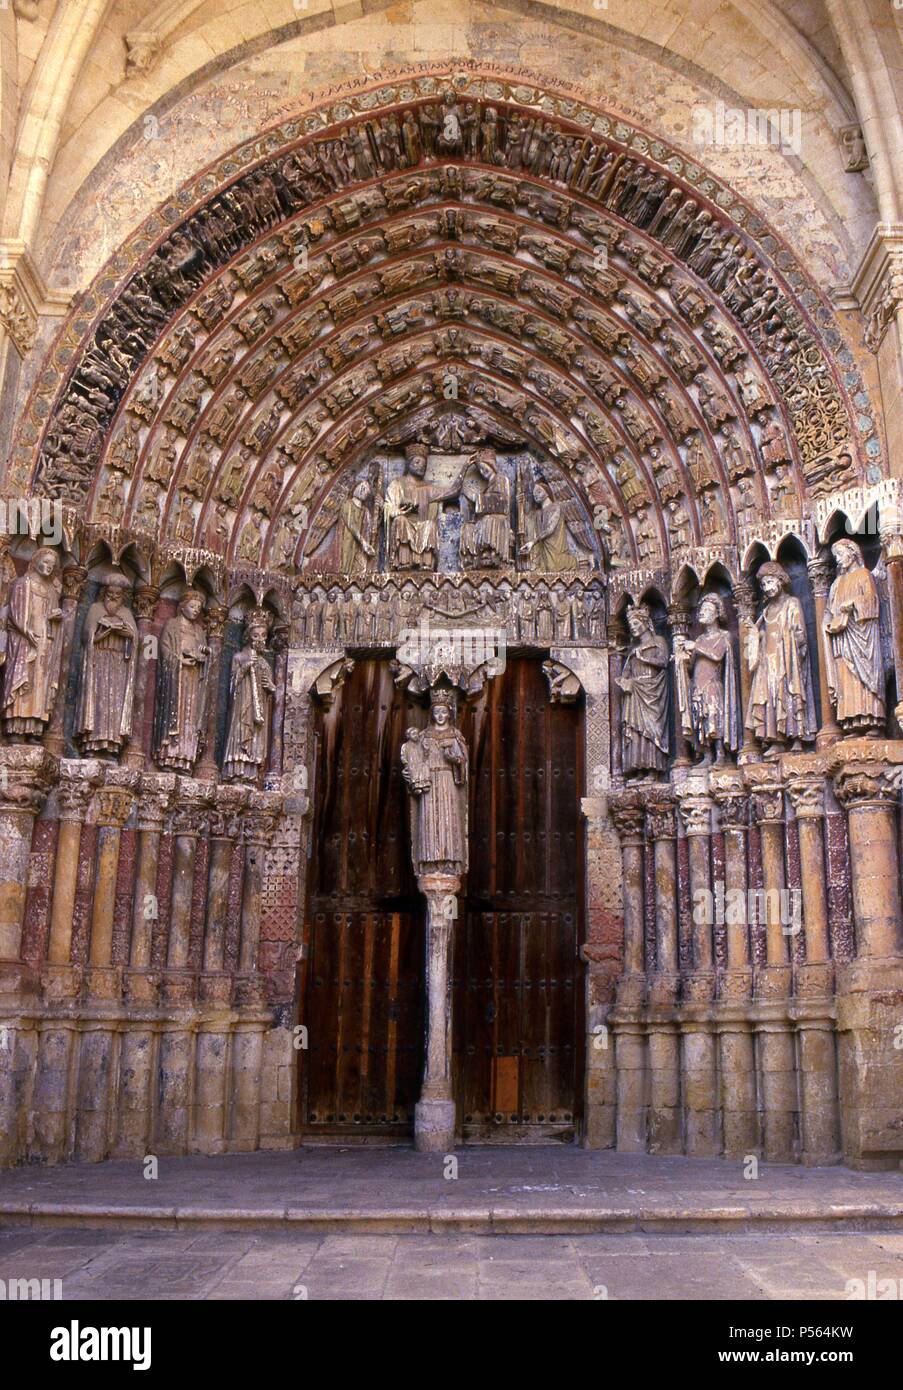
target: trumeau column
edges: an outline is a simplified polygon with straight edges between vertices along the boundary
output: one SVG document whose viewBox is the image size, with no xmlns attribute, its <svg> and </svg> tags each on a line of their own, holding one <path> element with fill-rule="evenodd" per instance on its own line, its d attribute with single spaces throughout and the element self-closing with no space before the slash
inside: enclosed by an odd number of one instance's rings
<svg viewBox="0 0 903 1390">
<path fill-rule="evenodd" d="M 822 770 L 818 767 L 795 776 L 789 758 L 784 765 L 788 776 L 787 791 L 797 819 L 799 842 L 806 962 L 798 969 L 793 1013 L 799 1042 L 800 1141 L 802 1162 L 813 1165 L 835 1162 L 839 1156 L 839 1127 L 835 1041 L 834 973 L 830 955 L 824 834 L 825 790 Z"/>
<path fill-rule="evenodd" d="M 835 792 L 848 817 L 849 857 L 856 939 L 856 959 L 837 966 L 837 994 L 842 1142 L 845 1162 L 860 1168 L 896 1168 L 903 1157 L 900 1116 L 903 1111 L 903 1050 L 894 1045 L 900 1021 L 899 999 L 903 996 L 903 938 L 897 820 L 903 769 L 903 745 L 879 740 L 854 739 L 841 741 L 831 753 Z"/>
<path fill-rule="evenodd" d="M 692 969 L 683 980 L 683 1056 L 686 1151 L 690 1156 L 715 1156 L 721 1152 L 722 1143 L 717 1088 L 717 1051 L 712 1019 L 712 1002 L 714 991 L 714 919 L 711 874 L 711 833 L 713 802 L 707 794 L 707 782 L 691 776 L 677 790 L 681 817 L 688 843 L 689 879 L 692 910 Z"/>
<path fill-rule="evenodd" d="M 681 1153 L 680 1062 L 680 1035 L 675 1012 L 680 986 L 677 899 L 676 812 L 673 801 L 664 791 L 646 806 L 646 828 L 653 845 L 655 916 L 655 971 L 650 980 L 648 1039 L 649 1065 L 649 1151 L 653 1153 Z"/>
<path fill-rule="evenodd" d="M 807 567 L 813 594 L 818 637 L 816 645 L 819 680 L 819 707 L 820 711 L 819 730 L 816 739 L 816 749 L 823 749 L 836 742 L 841 736 L 841 730 L 836 721 L 828 687 L 826 643 L 830 640 L 824 632 L 825 609 L 832 576 L 830 557 L 824 552 L 810 560 Z"/>
<path fill-rule="evenodd" d="M 62 757 L 65 752 L 64 725 L 66 700 L 66 683 L 71 664 L 75 623 L 80 595 L 87 576 L 85 567 L 69 565 L 62 570 L 62 591 L 61 604 L 62 618 L 60 638 L 61 647 L 60 684 L 44 743 L 46 748 L 56 756 Z"/>
<path fill-rule="evenodd" d="M 781 1162 L 792 1161 L 795 1155 L 797 1099 L 794 1042 L 789 1016 L 791 985 L 791 969 L 788 945 L 795 923 L 784 920 L 787 900 L 785 865 L 784 789 L 776 768 L 761 763 L 743 768 L 749 786 L 753 823 L 759 827 L 765 900 L 766 964 L 756 972 L 756 1026 L 759 1036 L 763 1115 L 763 1149 L 766 1160 Z"/>
<path fill-rule="evenodd" d="M 758 1151 L 759 1144 L 754 1035 L 749 1014 L 749 1002 L 752 992 L 752 976 L 748 914 L 747 834 L 749 803 L 742 775 L 732 770 L 712 772 L 710 779 L 711 792 L 716 803 L 724 846 L 724 891 L 726 939 L 726 966 L 718 980 L 721 1102 L 725 1157 L 741 1159 Z"/>
<path fill-rule="evenodd" d="M 617 1149 L 629 1152 L 646 1151 L 649 1097 L 644 1007 L 646 999 L 644 895 L 645 810 L 642 794 L 636 788 L 613 795 L 610 804 L 612 820 L 621 838 L 624 941 L 623 973 L 618 980 L 615 1011 L 612 1016 L 617 1074 Z"/>
</svg>

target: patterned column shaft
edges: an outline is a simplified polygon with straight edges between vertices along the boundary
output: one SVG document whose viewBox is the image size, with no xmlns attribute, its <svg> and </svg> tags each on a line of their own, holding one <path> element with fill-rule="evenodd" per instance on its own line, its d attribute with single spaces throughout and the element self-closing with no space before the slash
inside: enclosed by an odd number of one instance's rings
<svg viewBox="0 0 903 1390">
<path fill-rule="evenodd" d="M 857 952 L 860 957 L 887 957 L 903 955 L 903 914 L 901 900 L 896 813 L 900 798 L 900 786 L 903 768 L 865 761 L 847 764 L 835 775 L 835 788 L 838 798 L 847 811 L 852 885 Z"/>
</svg>

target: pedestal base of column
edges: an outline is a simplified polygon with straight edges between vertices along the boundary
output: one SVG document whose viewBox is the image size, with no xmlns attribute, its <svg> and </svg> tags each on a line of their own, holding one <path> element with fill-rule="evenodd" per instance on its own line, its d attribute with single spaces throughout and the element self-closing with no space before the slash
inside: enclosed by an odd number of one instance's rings
<svg viewBox="0 0 903 1390">
<path fill-rule="evenodd" d="M 85 976 L 85 984 L 86 992 L 91 999 L 100 1000 L 117 1001 L 121 998 L 122 990 L 122 977 L 121 970 L 116 967 L 88 967 Z"/>
<path fill-rule="evenodd" d="M 78 1041 L 74 1022 L 44 1027 L 40 1036 L 33 1102 L 32 1136 L 29 1146 L 29 1158 L 47 1163 L 61 1162 L 68 1158 L 70 1097 L 69 1095 L 73 1045 Z"/>
<path fill-rule="evenodd" d="M 195 990 L 195 977 L 191 972 L 166 970 L 162 978 L 162 1000 L 166 1005 L 181 1006 L 189 1005 L 193 1002 Z"/>
<path fill-rule="evenodd" d="M 647 1149 L 648 1099 L 648 1074 L 645 1030 L 641 1022 L 632 1025 L 618 1022 L 616 1036 L 617 1091 L 617 1149 L 621 1152 L 644 1153 Z"/>
<path fill-rule="evenodd" d="M 659 1026 L 650 1023 L 648 1038 L 650 1093 L 648 1124 L 648 1152 L 654 1154 L 680 1154 L 682 1150 L 682 1115 L 680 1103 L 680 1038 L 675 1026 Z"/>
<path fill-rule="evenodd" d="M 438 1099 L 422 1099 L 415 1104 L 415 1149 L 419 1152 L 451 1152 L 455 1146 L 456 1106 L 454 1101 Z"/>
<path fill-rule="evenodd" d="M 788 1027 L 780 1022 L 760 1031 L 760 1056 L 763 1115 L 763 1153 L 766 1161 L 787 1163 L 795 1161 L 797 1154 L 797 1094 L 793 1036 Z"/>
<path fill-rule="evenodd" d="M 719 1035 L 723 1137 L 723 1150 L 725 1158 L 738 1159 L 760 1154 L 759 1118 L 756 1103 L 756 1081 L 753 1037 L 747 1026 L 740 1023 L 725 1026 Z"/>
<path fill-rule="evenodd" d="M 41 984 L 43 1000 L 48 1004 L 69 1001 L 78 997 L 81 985 L 81 972 L 79 967 L 66 964 L 46 965 L 41 973 Z"/>
<path fill-rule="evenodd" d="M 903 959 L 895 957 L 858 961 L 837 968 L 837 1017 L 841 1138 L 844 1163 L 858 1169 L 887 1170 L 899 1168 L 903 1160 L 903 1049 L 898 1044 L 903 988 Z"/>
<path fill-rule="evenodd" d="M 229 973 L 205 972 L 199 978 L 199 1000 L 205 1004 L 219 1004 L 228 1005 L 232 996 L 233 978 Z"/>
<path fill-rule="evenodd" d="M 158 1001 L 160 989 L 160 977 L 157 971 L 137 969 L 130 969 L 125 972 L 124 988 L 127 1002 L 132 1005 L 155 1005 Z"/>
<path fill-rule="evenodd" d="M 0 960 L 0 1003 L 9 996 L 15 996 L 19 999 L 36 993 L 39 988 L 39 979 L 31 967 L 24 962 L 9 960 Z"/>
<path fill-rule="evenodd" d="M 701 1024 L 696 1027 L 685 1024 L 682 1041 L 685 1111 L 685 1153 L 692 1157 L 716 1157 L 722 1153 L 721 1119 L 717 1093 L 716 1038 L 707 1025 Z"/>
</svg>

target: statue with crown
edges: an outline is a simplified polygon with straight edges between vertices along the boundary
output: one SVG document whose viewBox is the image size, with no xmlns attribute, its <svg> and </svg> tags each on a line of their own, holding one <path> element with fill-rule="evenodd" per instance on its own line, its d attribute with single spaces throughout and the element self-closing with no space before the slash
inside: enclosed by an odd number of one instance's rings
<svg viewBox="0 0 903 1390">
<path fill-rule="evenodd" d="M 401 752 L 402 772 L 411 795 L 411 838 L 413 863 L 417 876 L 443 874 L 459 878 L 467 869 L 467 795 L 468 753 L 464 737 L 455 724 L 456 703 L 454 690 L 449 685 L 440 685 L 431 690 L 430 723 L 422 730 L 408 728 Z"/>
</svg>

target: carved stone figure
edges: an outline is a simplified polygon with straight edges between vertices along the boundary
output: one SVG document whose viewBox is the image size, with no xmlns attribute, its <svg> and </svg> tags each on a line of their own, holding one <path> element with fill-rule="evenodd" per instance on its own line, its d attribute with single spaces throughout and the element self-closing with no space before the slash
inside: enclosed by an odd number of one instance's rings
<svg viewBox="0 0 903 1390">
<path fill-rule="evenodd" d="M 526 517 L 526 539 L 520 548 L 520 555 L 526 559 L 528 569 L 548 573 L 569 571 L 578 568 L 578 560 L 568 547 L 566 522 L 561 505 L 556 501 L 545 484 L 538 482 L 533 487 L 533 500 L 537 506 Z"/>
<path fill-rule="evenodd" d="M 699 607 L 698 618 L 703 631 L 694 642 L 676 634 L 674 639 L 677 701 L 684 734 L 702 756 L 702 764 L 708 766 L 714 761 L 717 766 L 725 762 L 725 748 L 735 751 L 739 745 L 740 715 L 736 668 L 731 634 L 723 628 L 724 606 L 720 595 L 704 595 Z"/>
<path fill-rule="evenodd" d="M 768 561 L 758 572 L 759 583 L 765 598 L 765 607 L 755 626 L 748 629 L 747 658 L 751 676 L 751 686 L 744 726 L 766 746 L 766 756 L 777 756 L 788 743 L 797 751 L 805 740 L 813 739 L 816 732 L 816 719 L 812 689 L 807 636 L 803 610 L 799 600 L 789 593 L 789 577 L 781 565 Z"/>
<path fill-rule="evenodd" d="M 344 574 L 365 574 L 374 567 L 376 552 L 376 519 L 374 515 L 374 493 L 369 482 L 364 478 L 354 486 L 339 512 L 340 540 L 339 570 Z"/>
<path fill-rule="evenodd" d="M 76 735 L 84 756 L 117 757 L 131 737 L 138 637 L 136 620 L 125 602 L 130 583 L 124 575 L 115 575 L 104 581 L 102 597 L 91 605 L 85 622 L 80 686 L 76 723 Z"/>
<path fill-rule="evenodd" d="M 873 577 L 863 562 L 861 552 L 855 541 L 843 538 L 831 546 L 838 572 L 829 593 L 824 620 L 824 629 L 827 636 L 826 649 L 828 686 L 838 721 L 845 732 L 872 732 L 882 729 L 885 723 L 884 672 L 879 629 L 879 596 Z"/>
<path fill-rule="evenodd" d="M 267 759 L 273 695 L 276 689 L 269 663 L 264 655 L 268 630 L 266 615 L 262 610 L 254 610 L 247 621 L 245 643 L 233 659 L 230 684 L 231 708 L 228 731 L 223 758 L 223 774 L 226 779 L 256 783 Z"/>
<path fill-rule="evenodd" d="M 474 456 L 474 464 L 485 485 L 481 488 L 474 482 L 465 483 L 462 491 L 474 507 L 474 520 L 463 523 L 461 537 L 461 560 L 463 565 L 492 568 L 506 565 L 510 560 L 512 536 L 510 521 L 511 494 L 508 477 L 498 468 L 494 450 L 481 448 Z"/>
<path fill-rule="evenodd" d="M 412 444 L 406 450 L 406 473 L 390 482 L 386 490 L 386 515 L 388 526 L 388 548 L 390 566 L 399 569 L 432 570 L 436 567 L 439 543 L 438 523 L 442 502 L 459 497 L 464 470 L 450 486 L 426 482 L 428 451 L 424 445 Z"/>
<path fill-rule="evenodd" d="M 667 642 L 654 631 L 650 612 L 647 606 L 640 604 L 629 609 L 626 619 L 632 642 L 617 684 L 622 692 L 621 710 L 622 720 L 622 764 L 625 775 L 666 771 L 670 744 L 668 729 L 668 668 L 670 659 Z"/>
<path fill-rule="evenodd" d="M 206 628 L 202 619 L 204 595 L 190 588 L 180 599 L 178 612 L 164 627 L 160 643 L 154 743 L 156 761 L 160 766 L 183 772 L 191 772 L 202 749 L 205 726 L 210 649 L 207 644 Z"/>
<path fill-rule="evenodd" d="M 11 583 L 9 596 L 8 631 L 3 699 L 3 723 L 6 734 L 13 739 L 39 739 L 50 721 L 59 685 L 61 652 L 61 582 L 57 574 L 59 565 L 57 553 L 49 547 L 40 547 L 31 558 L 26 572 Z"/>
<path fill-rule="evenodd" d="M 464 737 L 454 724 L 454 693 L 449 689 L 440 687 L 431 692 L 430 724 L 423 730 L 409 728 L 401 750 L 402 773 L 411 795 L 411 840 L 413 864 L 417 875 L 443 873 L 459 876 L 466 871 L 468 861 L 467 808 L 468 753 Z"/>
</svg>

